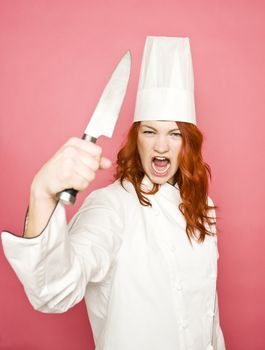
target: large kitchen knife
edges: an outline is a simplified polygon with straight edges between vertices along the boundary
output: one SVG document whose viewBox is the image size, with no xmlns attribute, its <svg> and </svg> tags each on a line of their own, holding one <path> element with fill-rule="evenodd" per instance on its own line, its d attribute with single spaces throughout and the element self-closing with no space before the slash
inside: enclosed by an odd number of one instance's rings
<svg viewBox="0 0 265 350">
<path fill-rule="evenodd" d="M 82 138 L 88 141 L 95 143 L 98 137 L 103 135 L 111 138 L 112 136 L 126 92 L 130 74 L 131 62 L 131 56 L 130 51 L 127 51 L 114 70 L 102 94 L 91 118 L 86 128 Z M 74 204 L 75 202 L 77 191 L 74 189 L 67 189 L 57 194 L 58 199 L 65 204 Z"/>
</svg>

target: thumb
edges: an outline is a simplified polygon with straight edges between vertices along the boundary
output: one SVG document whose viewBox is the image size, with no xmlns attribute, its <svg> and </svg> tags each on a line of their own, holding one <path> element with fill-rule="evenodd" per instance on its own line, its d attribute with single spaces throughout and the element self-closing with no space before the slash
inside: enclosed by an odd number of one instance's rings
<svg viewBox="0 0 265 350">
<path fill-rule="evenodd" d="M 99 167 L 101 169 L 107 169 L 111 167 L 112 165 L 112 163 L 110 159 L 103 157 L 101 157 Z"/>
</svg>

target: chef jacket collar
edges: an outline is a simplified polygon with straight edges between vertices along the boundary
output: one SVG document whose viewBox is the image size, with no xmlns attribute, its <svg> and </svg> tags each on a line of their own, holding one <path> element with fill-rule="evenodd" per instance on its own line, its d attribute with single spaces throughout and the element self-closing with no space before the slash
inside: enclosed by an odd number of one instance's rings
<svg viewBox="0 0 265 350">
<path fill-rule="evenodd" d="M 179 200 L 180 198 L 180 191 L 178 186 L 177 183 L 174 185 L 169 184 L 168 182 L 161 185 L 160 186 L 159 190 L 157 193 L 158 196 L 161 195 L 166 198 L 175 202 Z M 141 186 L 144 191 L 148 192 L 148 191 L 152 190 L 153 186 L 153 184 L 147 175 L 145 175 L 142 181 Z"/>
</svg>

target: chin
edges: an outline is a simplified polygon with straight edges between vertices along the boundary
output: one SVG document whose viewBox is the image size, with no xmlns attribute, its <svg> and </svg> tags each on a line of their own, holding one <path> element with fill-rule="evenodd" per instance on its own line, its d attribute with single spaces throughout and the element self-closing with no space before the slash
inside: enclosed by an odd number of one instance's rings
<svg viewBox="0 0 265 350">
<path fill-rule="evenodd" d="M 160 185 L 162 185 L 168 182 L 171 179 L 168 177 L 161 177 L 161 178 L 159 177 L 153 176 L 148 178 L 150 179 L 152 183 Z"/>
</svg>

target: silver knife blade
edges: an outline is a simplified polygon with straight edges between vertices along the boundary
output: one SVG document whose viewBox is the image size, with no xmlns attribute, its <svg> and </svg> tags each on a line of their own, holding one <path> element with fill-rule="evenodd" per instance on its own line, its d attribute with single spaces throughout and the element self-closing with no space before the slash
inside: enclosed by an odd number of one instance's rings
<svg viewBox="0 0 265 350">
<path fill-rule="evenodd" d="M 103 92 L 91 118 L 84 132 L 83 139 L 90 141 L 95 143 L 99 136 L 103 136 L 112 137 L 112 136 L 126 92 L 130 75 L 131 61 L 131 54 L 128 50 L 121 59 L 114 70 Z M 57 199 L 61 201 L 64 204 L 74 204 L 78 190 L 72 189 L 67 189 L 57 194 Z"/>
<path fill-rule="evenodd" d="M 120 112 L 127 88 L 128 83 L 130 74 L 131 62 L 131 56 L 130 51 L 127 51 L 121 59 L 114 70 L 107 84 L 104 89 L 102 94 L 91 118 L 85 130 L 85 134 L 96 139 L 100 136 L 105 135 L 103 136 L 112 137 L 113 132 Z"/>
</svg>

